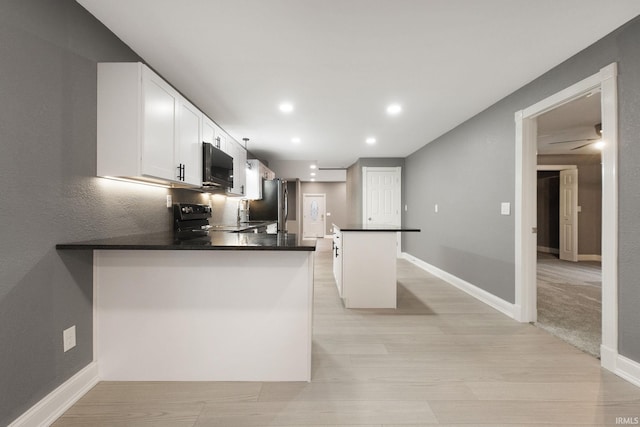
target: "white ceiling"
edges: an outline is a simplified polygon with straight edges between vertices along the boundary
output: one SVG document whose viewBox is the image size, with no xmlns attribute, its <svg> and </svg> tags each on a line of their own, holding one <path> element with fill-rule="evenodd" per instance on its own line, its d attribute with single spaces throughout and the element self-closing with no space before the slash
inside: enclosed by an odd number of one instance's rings
<svg viewBox="0 0 640 427">
<path fill-rule="evenodd" d="M 347 167 L 360 157 L 404 157 L 565 60 L 640 13 L 640 0 L 182 0 L 77 0 L 238 141 L 250 137 L 248 149 L 266 160 L 315 160 L 320 167 Z M 390 102 L 400 102 L 404 111 L 393 118 L 384 112 Z M 286 99 L 295 105 L 294 113 L 283 115 L 277 105 Z M 378 139 L 375 145 L 364 144 L 369 135 Z M 294 135 L 303 140 L 297 144 L 290 142 Z"/>
<path fill-rule="evenodd" d="M 594 143 L 598 141 L 601 135 L 596 132 L 595 126 L 601 123 L 601 95 L 599 91 L 595 91 L 585 96 L 581 97 L 537 117 L 537 154 L 596 154 L 601 152 Z"/>
</svg>

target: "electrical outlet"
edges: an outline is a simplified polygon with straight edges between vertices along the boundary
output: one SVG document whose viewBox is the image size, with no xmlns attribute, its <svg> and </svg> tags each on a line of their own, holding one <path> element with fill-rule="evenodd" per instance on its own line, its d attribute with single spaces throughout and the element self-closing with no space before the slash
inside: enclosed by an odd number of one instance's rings
<svg viewBox="0 0 640 427">
<path fill-rule="evenodd" d="M 63 331 L 63 348 L 64 352 L 66 352 L 76 346 L 76 326 L 74 325 Z"/>
<path fill-rule="evenodd" d="M 172 206 L 172 197 L 171 195 L 167 195 L 166 198 L 166 206 L 167 208 L 171 208 Z"/>
</svg>

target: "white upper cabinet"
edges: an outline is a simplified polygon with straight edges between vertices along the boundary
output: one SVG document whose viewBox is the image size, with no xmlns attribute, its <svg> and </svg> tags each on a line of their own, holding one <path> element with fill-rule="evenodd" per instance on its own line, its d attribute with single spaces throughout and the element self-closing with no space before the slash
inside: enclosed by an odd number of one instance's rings
<svg viewBox="0 0 640 427">
<path fill-rule="evenodd" d="M 203 115 L 202 126 L 202 141 L 215 145 L 215 135 L 217 127 L 213 121 L 207 117 L 208 116 Z"/>
<path fill-rule="evenodd" d="M 227 141 L 230 140 L 227 135 L 222 129 L 216 126 L 215 139 L 215 144 L 217 148 L 228 154 L 230 154 L 227 150 Z"/>
<path fill-rule="evenodd" d="M 203 134 L 202 138 L 203 142 L 211 143 L 211 144 L 220 149 L 226 153 L 226 135 L 223 130 L 219 127 L 210 119 L 207 116 L 203 115 Z"/>
<path fill-rule="evenodd" d="M 233 168 L 234 172 L 233 181 L 233 188 L 228 189 L 227 192 L 232 195 L 242 196 L 246 196 L 246 166 L 247 156 L 245 148 L 236 142 L 231 138 L 227 136 L 226 141 L 226 151 L 233 159 Z"/>
<path fill-rule="evenodd" d="M 179 103 L 178 132 L 177 156 L 181 170 L 181 180 L 189 184 L 200 186 L 202 182 L 202 142 L 201 133 L 202 113 L 194 106 L 182 98 Z"/>
<path fill-rule="evenodd" d="M 202 113 L 155 73 L 141 63 L 99 63 L 98 67 L 97 140 L 97 176 L 126 178 L 151 182 L 156 182 L 185 187 L 200 187 L 202 180 L 201 149 Z"/>
<path fill-rule="evenodd" d="M 246 162 L 247 165 L 246 170 L 246 198 L 254 200 L 262 199 L 262 184 L 263 180 L 271 180 L 275 179 L 275 173 L 257 159 L 251 159 Z"/>
<path fill-rule="evenodd" d="M 179 94 L 154 73 L 144 68 L 142 76 L 142 88 L 141 92 L 142 98 L 142 131 L 140 144 L 142 145 L 141 168 L 142 175 L 169 180 L 176 180 L 178 176 L 177 166 L 174 162 L 175 139 L 177 118 L 177 107 Z M 109 111 L 108 114 L 117 120 L 117 111 Z M 104 140 L 105 143 L 110 144 L 110 140 Z M 99 109 L 98 114 L 105 113 Z M 133 140 L 132 147 L 136 146 Z M 126 151 L 121 153 L 126 156 Z M 108 132 L 108 128 L 102 130 Z M 135 116 L 129 119 L 134 120 Z M 136 124 L 131 123 L 132 127 Z"/>
</svg>

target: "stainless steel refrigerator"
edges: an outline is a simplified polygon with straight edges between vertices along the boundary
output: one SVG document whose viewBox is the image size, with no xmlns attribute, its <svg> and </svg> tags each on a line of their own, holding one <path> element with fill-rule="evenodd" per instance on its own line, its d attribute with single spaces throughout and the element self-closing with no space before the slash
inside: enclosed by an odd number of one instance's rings
<svg viewBox="0 0 640 427">
<path fill-rule="evenodd" d="M 262 180 L 262 200 L 249 200 L 249 221 L 277 221 L 278 225 L 278 232 L 287 232 L 286 223 L 288 215 L 288 210 L 287 181 L 279 179 L 273 180 Z"/>
</svg>

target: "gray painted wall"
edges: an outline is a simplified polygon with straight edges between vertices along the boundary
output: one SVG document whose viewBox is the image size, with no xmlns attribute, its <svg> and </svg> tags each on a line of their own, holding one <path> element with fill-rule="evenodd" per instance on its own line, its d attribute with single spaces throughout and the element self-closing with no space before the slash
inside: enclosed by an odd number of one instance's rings
<svg viewBox="0 0 640 427">
<path fill-rule="evenodd" d="M 352 165 L 347 170 L 346 193 L 348 202 L 347 211 L 347 219 L 348 223 L 353 224 L 362 223 L 362 217 L 363 208 L 362 204 L 363 196 L 362 190 L 363 188 L 362 181 L 362 167 L 402 167 L 401 177 L 402 183 L 402 198 L 401 203 L 404 204 L 405 172 L 404 166 L 406 160 L 402 158 L 360 158 Z M 404 225 L 404 216 L 402 219 Z"/>
<path fill-rule="evenodd" d="M 342 224 L 346 224 L 346 204 L 347 200 L 346 195 L 346 182 L 302 182 L 301 187 L 301 193 L 326 194 L 326 213 L 327 211 L 325 235 L 332 234 L 332 223 Z"/>
<path fill-rule="evenodd" d="M 640 224 L 637 213 L 640 209 L 638 182 L 640 175 L 640 119 L 640 19 L 636 19 L 616 31 L 454 129 L 409 156 L 406 160 L 405 198 L 409 207 L 405 223 L 421 228 L 423 233 L 408 233 L 403 239 L 403 249 L 413 255 L 470 282 L 507 301 L 514 302 L 514 216 L 500 216 L 500 202 L 514 202 L 515 193 L 514 113 L 535 103 L 597 72 L 603 67 L 615 61 L 619 64 L 619 246 L 619 353 L 640 362 L 640 284 L 638 280 L 640 276 Z M 433 212 L 434 203 L 440 203 L 440 214 Z"/>
<path fill-rule="evenodd" d="M 83 251 L 55 251 L 55 243 L 169 229 L 171 216 L 165 206 L 166 189 L 113 182 L 96 178 L 96 62 L 101 61 L 136 61 L 140 58 L 73 0 L 22 0 L 0 2 L 0 178 L 2 185 L 0 201 L 0 404 L 0 425 L 6 425 L 86 365 L 92 360 L 92 253 Z M 65 354 L 62 350 L 62 331 L 72 325 L 77 327 L 77 346 Z"/>
<path fill-rule="evenodd" d="M 578 254 L 583 255 L 601 255 L 602 190 L 602 168 L 600 154 L 593 155 L 538 155 L 538 165 L 576 165 L 578 169 L 578 205 L 582 207 L 578 215 Z M 559 246 L 547 246 L 551 241 L 549 236 L 545 236 L 545 222 L 541 222 L 540 209 L 538 209 L 538 245 L 553 247 Z M 558 222 L 558 217 L 549 219 Z M 555 241 L 559 243 L 558 236 L 555 236 Z"/>
</svg>

